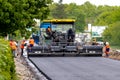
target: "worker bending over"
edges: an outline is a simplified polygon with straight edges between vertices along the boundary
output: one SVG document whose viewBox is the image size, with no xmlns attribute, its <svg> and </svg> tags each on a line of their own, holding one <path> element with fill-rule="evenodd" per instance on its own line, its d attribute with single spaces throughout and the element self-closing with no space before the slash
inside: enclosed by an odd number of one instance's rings
<svg viewBox="0 0 120 80">
<path fill-rule="evenodd" d="M 104 56 L 107 57 L 109 56 L 110 50 L 110 46 L 108 42 L 107 41 L 104 45 L 103 50 Z"/>
</svg>

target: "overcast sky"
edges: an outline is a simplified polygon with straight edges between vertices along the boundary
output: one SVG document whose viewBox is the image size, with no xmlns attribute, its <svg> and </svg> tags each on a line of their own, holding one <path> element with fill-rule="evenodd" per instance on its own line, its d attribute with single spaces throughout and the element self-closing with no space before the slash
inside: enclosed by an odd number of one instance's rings
<svg viewBox="0 0 120 80">
<path fill-rule="evenodd" d="M 89 1 L 89 2 L 98 6 L 99 5 L 105 5 L 116 6 L 120 6 L 120 0 L 63 0 L 63 3 L 67 3 L 68 4 L 72 2 L 73 2 L 79 5 L 84 4 L 84 2 Z M 60 0 L 53 0 L 54 2 L 58 2 Z"/>
</svg>

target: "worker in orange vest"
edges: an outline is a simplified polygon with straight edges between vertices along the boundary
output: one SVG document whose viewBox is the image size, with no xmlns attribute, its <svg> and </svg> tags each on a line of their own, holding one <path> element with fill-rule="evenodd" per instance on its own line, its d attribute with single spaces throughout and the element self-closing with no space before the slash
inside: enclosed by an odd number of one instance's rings
<svg viewBox="0 0 120 80">
<path fill-rule="evenodd" d="M 34 39 L 31 37 L 29 41 L 30 48 L 31 47 L 35 46 L 34 45 Z"/>
<path fill-rule="evenodd" d="M 31 37 L 29 41 L 29 45 L 28 48 L 31 53 L 31 49 L 34 45 L 34 39 Z"/>
<path fill-rule="evenodd" d="M 21 49 L 21 56 L 23 56 L 24 50 L 25 41 L 24 39 L 21 43 L 20 47 Z"/>
<path fill-rule="evenodd" d="M 109 56 L 110 48 L 110 46 L 108 42 L 106 42 L 105 48 L 105 52 L 107 58 Z"/>
<path fill-rule="evenodd" d="M 104 44 L 103 51 L 103 55 L 104 57 L 108 57 L 109 55 L 110 50 L 110 46 L 108 42 L 105 42 Z"/>
<path fill-rule="evenodd" d="M 50 32 L 52 31 L 50 27 L 48 26 L 47 30 Z"/>
<path fill-rule="evenodd" d="M 17 57 L 15 55 L 17 48 L 16 42 L 14 40 L 10 40 L 10 44 L 9 42 L 13 55 L 13 57 Z"/>
<path fill-rule="evenodd" d="M 48 28 L 46 29 L 46 33 L 49 37 L 50 36 L 52 35 L 52 31 L 50 27 L 48 25 Z"/>
</svg>

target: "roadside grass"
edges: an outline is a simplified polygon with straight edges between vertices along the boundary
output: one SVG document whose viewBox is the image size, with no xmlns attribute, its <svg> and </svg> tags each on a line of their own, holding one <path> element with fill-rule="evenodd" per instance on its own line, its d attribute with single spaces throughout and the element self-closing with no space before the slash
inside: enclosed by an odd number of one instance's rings
<svg viewBox="0 0 120 80">
<path fill-rule="evenodd" d="M 116 50 L 116 49 L 120 50 L 120 45 L 111 45 L 111 48 Z"/>
</svg>

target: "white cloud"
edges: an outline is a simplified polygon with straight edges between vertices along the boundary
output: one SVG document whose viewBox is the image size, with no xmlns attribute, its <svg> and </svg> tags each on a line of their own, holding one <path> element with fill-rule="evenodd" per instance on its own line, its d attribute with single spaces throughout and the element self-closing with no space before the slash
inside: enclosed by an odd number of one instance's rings
<svg viewBox="0 0 120 80">
<path fill-rule="evenodd" d="M 68 4 L 72 2 L 73 2 L 79 5 L 84 4 L 84 2 L 88 1 L 93 4 L 98 5 L 105 5 L 116 6 L 120 6 L 120 0 L 63 0 L 63 3 L 68 3 Z M 53 0 L 54 2 L 58 2 L 60 0 Z"/>
</svg>

